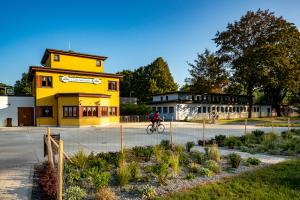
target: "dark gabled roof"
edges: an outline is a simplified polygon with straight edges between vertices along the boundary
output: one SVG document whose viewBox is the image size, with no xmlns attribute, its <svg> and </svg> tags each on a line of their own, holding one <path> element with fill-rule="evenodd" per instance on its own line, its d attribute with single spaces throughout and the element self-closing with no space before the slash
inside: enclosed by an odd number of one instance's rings
<svg viewBox="0 0 300 200">
<path fill-rule="evenodd" d="M 68 51 L 52 49 L 48 49 L 48 47 L 45 51 L 45 52 L 41 61 L 42 66 L 43 65 L 45 64 L 47 59 L 51 53 L 65 55 L 75 56 L 79 57 L 90 58 L 102 60 L 106 60 L 108 58 L 104 56 L 93 55 L 91 54 L 79 53 L 81 52 Z"/>
<path fill-rule="evenodd" d="M 58 73 L 68 74 L 79 75 L 95 76 L 106 77 L 115 78 L 119 78 L 119 79 L 123 77 L 124 76 L 120 74 L 102 73 L 92 72 L 76 70 L 71 70 L 56 68 L 51 68 L 39 66 L 30 66 L 29 73 L 29 80 L 32 80 L 33 76 L 34 73 L 32 72 L 39 71 L 49 72 Z"/>
</svg>

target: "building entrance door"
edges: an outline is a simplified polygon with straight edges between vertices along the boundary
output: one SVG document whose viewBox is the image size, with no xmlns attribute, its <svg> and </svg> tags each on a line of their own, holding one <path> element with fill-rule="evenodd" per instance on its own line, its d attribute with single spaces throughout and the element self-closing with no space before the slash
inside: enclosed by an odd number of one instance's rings
<svg viewBox="0 0 300 200">
<path fill-rule="evenodd" d="M 34 111 L 33 107 L 18 107 L 18 126 L 33 126 L 34 124 Z"/>
</svg>

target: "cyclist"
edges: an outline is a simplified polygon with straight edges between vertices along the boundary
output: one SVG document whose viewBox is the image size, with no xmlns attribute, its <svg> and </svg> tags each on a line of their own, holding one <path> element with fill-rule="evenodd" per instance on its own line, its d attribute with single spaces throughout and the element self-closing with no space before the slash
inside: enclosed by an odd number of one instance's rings
<svg viewBox="0 0 300 200">
<path fill-rule="evenodd" d="M 155 125 L 155 123 L 159 123 L 157 122 L 161 121 L 160 115 L 158 111 L 154 111 L 156 112 L 152 115 L 150 114 L 149 116 L 150 120 L 152 123 L 152 129 Z"/>
</svg>

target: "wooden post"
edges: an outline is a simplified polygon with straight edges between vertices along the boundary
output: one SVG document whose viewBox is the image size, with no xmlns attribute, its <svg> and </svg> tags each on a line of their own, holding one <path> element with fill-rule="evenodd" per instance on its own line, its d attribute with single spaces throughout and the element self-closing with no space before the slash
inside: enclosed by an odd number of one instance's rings
<svg viewBox="0 0 300 200">
<path fill-rule="evenodd" d="M 274 125 L 273 122 L 274 124 L 273 118 L 272 116 L 271 121 L 271 125 L 273 134 L 274 132 Z"/>
<path fill-rule="evenodd" d="M 205 117 L 203 120 L 203 132 L 202 130 L 203 134 L 203 146 L 205 146 Z"/>
<path fill-rule="evenodd" d="M 60 139 L 59 142 L 58 163 L 58 200 L 62 200 L 63 199 L 62 195 L 63 195 L 63 166 L 63 140 Z"/>
<path fill-rule="evenodd" d="M 173 134 L 172 127 L 172 123 L 170 120 L 170 137 L 171 149 L 173 149 Z"/>
<path fill-rule="evenodd" d="M 247 132 L 247 119 L 245 119 L 245 135 Z"/>
<path fill-rule="evenodd" d="M 290 118 L 288 118 L 288 131 L 290 131 Z"/>
<path fill-rule="evenodd" d="M 121 148 L 121 152 L 123 155 L 123 147 L 124 149 L 123 142 L 123 128 L 121 123 L 120 128 L 120 136 Z"/>
<path fill-rule="evenodd" d="M 48 161 L 51 166 L 52 167 L 54 168 L 53 154 L 51 140 L 51 132 L 49 127 L 48 126 L 47 133 L 47 149 L 48 157 Z"/>
</svg>

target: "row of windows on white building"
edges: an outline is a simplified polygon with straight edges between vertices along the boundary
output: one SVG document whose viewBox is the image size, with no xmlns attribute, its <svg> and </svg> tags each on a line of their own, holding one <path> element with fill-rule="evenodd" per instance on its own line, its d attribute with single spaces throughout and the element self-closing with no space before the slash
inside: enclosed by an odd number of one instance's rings
<svg viewBox="0 0 300 200">
<path fill-rule="evenodd" d="M 223 106 L 211 106 L 213 107 L 205 106 L 201 106 L 197 107 L 191 107 L 192 110 L 190 111 L 200 113 L 220 112 L 222 113 L 235 112 L 239 113 L 240 112 L 247 112 L 247 107 L 243 106 L 234 106 L 230 107 L 226 106 L 222 107 Z M 157 106 L 159 107 L 152 107 L 153 112 L 154 111 L 158 111 L 159 113 L 172 114 L 174 113 L 174 107 L 161 107 Z M 255 105 L 252 109 L 252 112 L 260 112 L 260 107 L 256 106 Z M 268 112 L 270 112 L 270 110 L 268 107 Z"/>
</svg>

